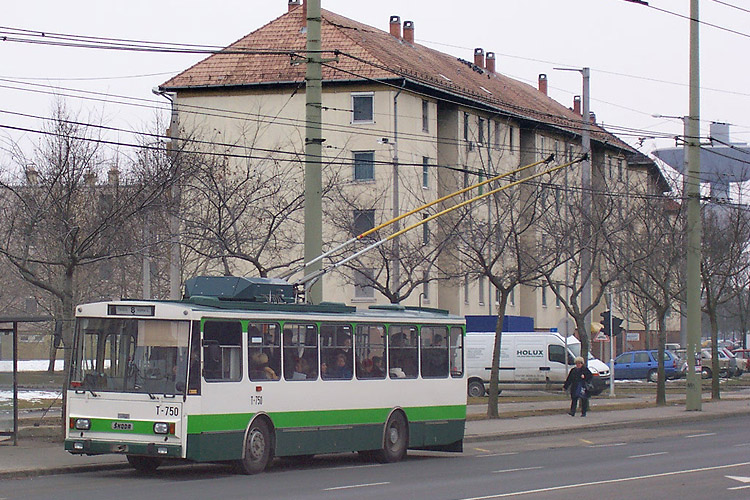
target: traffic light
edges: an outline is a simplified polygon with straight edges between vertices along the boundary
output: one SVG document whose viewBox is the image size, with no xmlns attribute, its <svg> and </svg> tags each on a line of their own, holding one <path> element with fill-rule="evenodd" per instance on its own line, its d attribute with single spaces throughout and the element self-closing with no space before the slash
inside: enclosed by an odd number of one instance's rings
<svg viewBox="0 0 750 500">
<path fill-rule="evenodd" d="M 614 336 L 620 335 L 621 334 L 623 329 L 621 325 L 623 321 L 624 320 L 620 318 L 615 316 L 612 316 L 612 332 Z"/>
<path fill-rule="evenodd" d="M 600 334 L 601 333 L 608 336 L 610 335 L 609 327 L 610 329 L 610 318 L 611 312 L 608 310 L 601 313 L 602 320 L 602 324 L 605 326 L 600 330 Z"/>
</svg>

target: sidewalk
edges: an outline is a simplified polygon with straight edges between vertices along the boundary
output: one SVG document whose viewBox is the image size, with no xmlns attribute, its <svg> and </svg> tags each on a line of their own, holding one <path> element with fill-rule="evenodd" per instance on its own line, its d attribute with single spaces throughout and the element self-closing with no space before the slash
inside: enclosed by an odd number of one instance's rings
<svg viewBox="0 0 750 500">
<path fill-rule="evenodd" d="M 669 406 L 655 408 L 653 396 L 610 400 L 604 395 L 591 400 L 591 408 L 586 418 L 571 417 L 566 413 L 569 408 L 569 400 L 499 403 L 499 419 L 486 419 L 486 405 L 469 405 L 467 412 L 465 442 L 469 443 L 487 440 L 501 440 L 555 434 L 614 428 L 627 428 L 663 425 L 665 421 L 697 421 L 742 415 L 750 415 L 750 389 L 733 392 L 725 392 L 720 401 L 712 402 L 704 394 L 701 412 L 689 412 L 685 410 L 684 397 L 672 396 L 668 399 Z M 22 427 L 16 447 L 8 440 L 0 443 L 0 480 L 4 479 L 84 471 L 121 469 L 129 467 L 125 457 L 118 455 L 84 456 L 74 456 L 63 450 L 62 442 L 39 436 L 45 429 Z"/>
</svg>

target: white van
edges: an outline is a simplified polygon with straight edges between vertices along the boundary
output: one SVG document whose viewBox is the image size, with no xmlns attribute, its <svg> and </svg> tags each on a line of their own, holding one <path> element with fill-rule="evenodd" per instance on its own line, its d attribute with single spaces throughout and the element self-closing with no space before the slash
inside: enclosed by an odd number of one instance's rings
<svg viewBox="0 0 750 500">
<path fill-rule="evenodd" d="M 580 341 L 574 337 L 567 337 L 567 366 L 565 357 L 566 339 L 557 332 L 503 332 L 500 357 L 499 380 L 499 389 L 528 388 L 544 389 L 562 386 L 573 363 L 574 358 L 580 354 Z M 467 332 L 465 346 L 467 381 L 467 391 L 469 396 L 476 397 L 484 395 L 490 378 L 495 332 Z M 588 366 L 594 376 L 595 395 L 603 391 L 609 382 L 609 367 L 589 354 Z"/>
</svg>

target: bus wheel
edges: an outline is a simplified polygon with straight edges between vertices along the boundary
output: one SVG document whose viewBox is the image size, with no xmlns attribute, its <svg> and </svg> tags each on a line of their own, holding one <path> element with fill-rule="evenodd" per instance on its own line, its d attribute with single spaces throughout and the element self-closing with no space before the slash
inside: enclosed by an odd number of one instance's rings
<svg viewBox="0 0 750 500">
<path fill-rule="evenodd" d="M 377 458 L 379 462 L 388 463 L 396 462 L 402 460 L 406 454 L 408 443 L 408 428 L 406 420 L 404 416 L 400 411 L 396 411 L 390 417 L 386 423 L 384 441 L 382 450 L 378 453 Z"/>
<path fill-rule="evenodd" d="M 256 474 L 261 472 L 270 464 L 271 458 L 271 434 L 267 424 L 264 420 L 260 419 L 253 423 L 247 435 L 244 448 L 243 458 L 237 462 L 237 466 L 238 472 L 245 474 Z"/>
<path fill-rule="evenodd" d="M 127 459 L 130 465 L 137 471 L 141 473 L 152 473 L 158 468 L 161 463 L 160 459 L 155 457 L 127 455 Z"/>
</svg>

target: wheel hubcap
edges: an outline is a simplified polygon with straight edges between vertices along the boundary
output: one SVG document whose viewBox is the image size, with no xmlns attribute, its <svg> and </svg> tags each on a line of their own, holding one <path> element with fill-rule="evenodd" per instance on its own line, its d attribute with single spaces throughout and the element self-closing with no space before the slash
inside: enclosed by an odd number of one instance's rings
<svg viewBox="0 0 750 500">
<path fill-rule="evenodd" d="M 391 445 L 395 445 L 398 441 L 399 437 L 399 432 L 398 428 L 394 425 L 390 427 L 389 432 L 389 441 Z"/>
<path fill-rule="evenodd" d="M 264 437 L 261 432 L 256 431 L 258 430 L 252 430 L 250 436 L 248 446 L 248 451 L 252 459 L 255 460 L 262 458 L 265 448 L 265 442 Z"/>
</svg>

